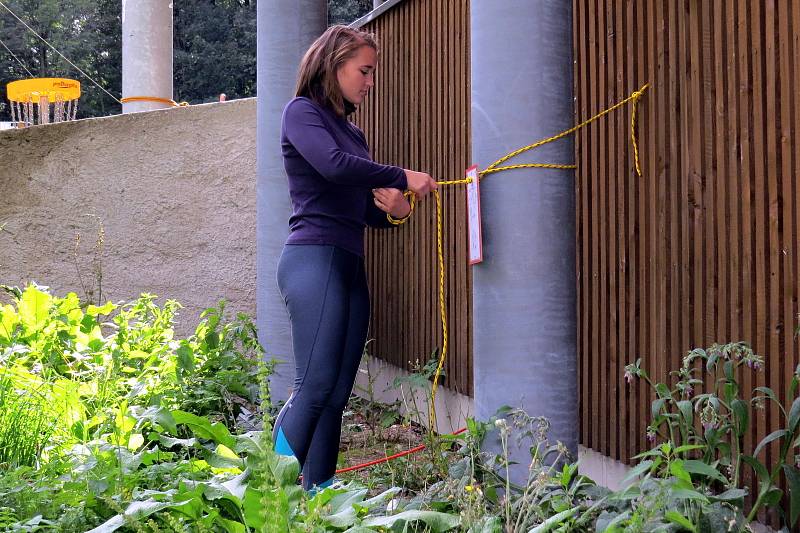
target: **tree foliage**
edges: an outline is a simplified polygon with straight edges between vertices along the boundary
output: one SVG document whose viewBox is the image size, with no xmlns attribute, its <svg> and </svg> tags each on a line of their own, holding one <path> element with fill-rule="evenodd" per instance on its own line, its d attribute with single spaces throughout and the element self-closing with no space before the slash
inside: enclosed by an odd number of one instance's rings
<svg viewBox="0 0 800 533">
<path fill-rule="evenodd" d="M 220 93 L 225 93 L 229 99 L 256 96 L 256 0 L 174 0 L 173 38 L 174 98 L 178 101 L 184 100 L 194 104 L 218 100 Z M 117 98 L 121 95 L 122 65 L 121 0 L 2 0 L 8 7 L 77 66 Z M 81 81 L 82 93 L 78 113 L 79 119 L 121 113 L 121 106 L 29 31 L 9 13 L 0 7 L 0 103 L 0 121 L 10 120 L 10 110 L 5 97 L 5 85 L 11 81 L 32 77 L 68 77 Z M 329 23 L 349 23 L 368 12 L 372 5 L 371 0 L 329 0 Z"/>
</svg>

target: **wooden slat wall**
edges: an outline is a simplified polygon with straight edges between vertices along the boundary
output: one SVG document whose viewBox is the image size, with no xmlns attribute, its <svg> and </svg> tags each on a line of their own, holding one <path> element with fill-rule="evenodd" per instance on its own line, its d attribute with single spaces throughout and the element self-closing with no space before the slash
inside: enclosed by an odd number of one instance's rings
<svg viewBox="0 0 800 533">
<path fill-rule="evenodd" d="M 748 0 L 574 0 L 574 25 L 576 116 L 589 117 L 648 82 L 653 86 L 640 104 L 638 129 L 644 176 L 640 178 L 634 173 L 629 133 L 630 107 L 580 132 L 576 138 L 579 296 L 579 382 L 581 401 L 581 440 L 584 445 L 622 461 L 646 448 L 645 435 L 651 397 L 641 386 L 627 388 L 623 379 L 624 365 L 642 356 L 643 366 L 659 380 L 678 367 L 687 349 L 743 339 L 766 359 L 766 370 L 753 379 L 746 372 L 743 387 L 770 386 L 787 402 L 788 384 L 800 359 L 795 335 L 798 305 L 800 191 L 797 180 L 800 173 L 798 88 L 800 84 L 800 4 L 789 0 L 752 1 Z M 779 426 L 780 413 L 770 406 L 747 437 L 748 448 Z"/>
<path fill-rule="evenodd" d="M 356 114 L 356 122 L 364 129 L 375 160 L 429 173 L 437 180 L 459 179 L 470 164 L 470 137 L 469 2 L 462 0 L 405 0 L 361 28 L 376 34 L 381 48 L 375 89 Z M 441 323 L 438 304 L 438 280 L 436 266 L 436 214 L 434 197 L 430 195 L 419 204 L 411 220 L 398 230 L 369 230 L 367 240 L 368 271 L 373 304 L 369 352 L 403 368 L 412 369 L 416 361 L 425 364 L 435 348 L 442 346 Z M 446 290 L 448 306 L 449 345 L 444 385 L 463 394 L 472 394 L 471 272 L 467 262 L 466 198 L 464 186 L 442 188 Z"/>
</svg>

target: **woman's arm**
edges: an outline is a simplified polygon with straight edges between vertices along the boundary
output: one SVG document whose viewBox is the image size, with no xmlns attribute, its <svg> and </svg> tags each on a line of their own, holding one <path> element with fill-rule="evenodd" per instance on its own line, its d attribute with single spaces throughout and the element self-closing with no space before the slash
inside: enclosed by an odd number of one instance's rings
<svg viewBox="0 0 800 533">
<path fill-rule="evenodd" d="M 284 133 L 293 146 L 314 168 L 319 174 L 330 181 L 338 184 L 371 188 L 382 187 L 390 187 L 405 190 L 408 185 L 405 172 L 402 168 L 376 163 L 368 159 L 350 154 L 340 149 L 327 127 L 319 111 L 310 101 L 303 99 L 296 99 L 287 106 L 284 115 Z"/>
</svg>

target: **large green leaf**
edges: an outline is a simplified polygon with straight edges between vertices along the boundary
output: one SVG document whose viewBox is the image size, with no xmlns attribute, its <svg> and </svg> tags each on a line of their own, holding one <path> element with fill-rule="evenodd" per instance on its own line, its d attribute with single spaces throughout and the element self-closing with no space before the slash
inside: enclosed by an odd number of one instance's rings
<svg viewBox="0 0 800 533">
<path fill-rule="evenodd" d="M 789 419 L 788 424 L 790 432 L 794 433 L 797 429 L 798 424 L 800 421 L 800 396 L 793 401 L 793 402 L 788 415 Z"/>
<path fill-rule="evenodd" d="M 768 398 L 772 401 L 780 403 L 777 397 L 770 387 L 756 387 L 753 392 L 761 392 Z M 756 397 L 754 397 L 752 401 L 756 399 Z"/>
<path fill-rule="evenodd" d="M 773 507 L 778 505 L 783 495 L 783 490 L 776 487 L 772 487 L 766 491 L 762 501 L 766 508 Z"/>
<path fill-rule="evenodd" d="M 759 479 L 763 483 L 770 483 L 770 475 L 765 466 L 753 457 L 746 455 L 741 455 L 741 460 L 753 468 Z"/>
<path fill-rule="evenodd" d="M 484 516 L 478 523 L 473 525 L 467 533 L 502 533 L 502 520 L 497 516 Z"/>
<path fill-rule="evenodd" d="M 730 360 L 726 360 L 723 365 L 724 375 L 728 381 L 734 381 L 734 363 Z"/>
<path fill-rule="evenodd" d="M 725 384 L 723 390 L 725 401 L 729 404 L 733 402 L 734 398 L 738 393 L 738 387 L 734 382 L 730 382 Z"/>
<path fill-rule="evenodd" d="M 10 343 L 15 329 L 20 320 L 12 305 L 0 305 L 0 345 Z"/>
<path fill-rule="evenodd" d="M 561 512 L 549 518 L 539 525 L 529 530 L 529 533 L 546 533 L 550 531 L 555 527 L 562 525 L 563 522 L 573 517 L 579 511 L 580 507 L 575 507 Z"/>
<path fill-rule="evenodd" d="M 704 495 L 696 491 L 687 489 L 676 489 L 672 491 L 671 496 L 676 499 L 683 500 L 691 500 L 703 502 L 707 502 L 708 500 Z"/>
<path fill-rule="evenodd" d="M 34 285 L 31 285 L 26 288 L 21 297 L 18 304 L 18 311 L 20 319 L 28 335 L 42 329 L 47 322 L 52 301 L 52 296 L 42 291 Z"/>
<path fill-rule="evenodd" d="M 177 433 L 177 428 L 175 419 L 170 411 L 160 406 L 150 406 L 137 416 L 138 420 L 136 427 L 140 427 L 142 421 L 147 420 L 154 424 L 159 426 L 173 435 Z"/>
<path fill-rule="evenodd" d="M 635 467 L 629 470 L 628 474 L 622 482 L 625 483 L 649 471 L 653 463 L 652 459 L 643 461 Z"/>
<path fill-rule="evenodd" d="M 295 484 L 300 473 L 300 467 L 299 463 L 295 457 L 276 454 L 269 458 L 269 467 L 274 477 L 281 487 L 291 486 Z"/>
<path fill-rule="evenodd" d="M 171 413 L 177 424 L 184 424 L 191 429 L 196 436 L 217 442 L 218 444 L 222 444 L 232 449 L 236 446 L 236 442 L 226 426 L 219 422 L 211 423 L 205 418 L 184 411 L 176 410 Z"/>
<path fill-rule="evenodd" d="M 251 475 L 248 469 L 246 471 L 232 479 L 228 480 L 222 484 L 229 492 L 240 500 L 244 499 L 245 492 L 247 488 L 247 481 Z"/>
<path fill-rule="evenodd" d="M 223 527 L 227 533 L 246 533 L 247 529 L 245 525 L 240 522 L 224 518 L 225 517 L 217 517 L 216 522 L 223 526 Z"/>
<path fill-rule="evenodd" d="M 391 527 L 398 523 L 410 523 L 420 521 L 426 524 L 430 529 L 432 533 L 436 533 L 450 530 L 459 526 L 460 522 L 460 518 L 455 515 L 433 511 L 409 510 L 391 516 L 379 517 L 372 517 L 368 518 L 363 521 L 363 526 Z"/>
<path fill-rule="evenodd" d="M 189 374 L 193 372 L 195 367 L 195 359 L 192 347 L 185 339 L 180 345 L 176 351 L 176 359 L 177 363 L 176 368 L 176 377 L 181 380 L 185 374 Z"/>
<path fill-rule="evenodd" d="M 683 464 L 684 471 L 694 474 L 705 476 L 719 481 L 726 484 L 728 481 L 716 468 L 701 461 L 697 460 L 686 460 Z"/>
<path fill-rule="evenodd" d="M 615 515 L 613 512 L 605 511 L 598 517 L 596 524 L 596 533 L 604 533 L 622 531 L 619 526 L 625 521 L 630 519 L 631 515 L 630 511 L 626 511 Z"/>
<path fill-rule="evenodd" d="M 680 460 L 673 460 L 669 465 L 669 470 L 672 475 L 681 480 L 687 482 L 685 483 L 691 484 L 691 478 L 688 472 L 684 467 L 684 461 Z"/>
<path fill-rule="evenodd" d="M 736 420 L 736 428 L 737 434 L 740 438 L 747 432 L 749 425 L 749 421 L 748 404 L 744 401 L 740 399 L 737 399 L 732 402 L 731 406 Z"/>
<path fill-rule="evenodd" d="M 753 457 L 758 457 L 759 453 L 763 450 L 766 445 L 790 433 L 786 430 L 782 429 L 773 432 L 768 435 L 759 443 L 754 452 Z"/>
<path fill-rule="evenodd" d="M 748 494 L 747 490 L 736 488 L 732 488 L 718 495 L 709 498 L 713 501 L 721 501 L 735 504 L 741 507 L 743 500 Z"/>
<path fill-rule="evenodd" d="M 669 389 L 664 383 L 659 383 L 655 385 L 655 390 L 659 398 L 671 399 L 672 397 L 671 391 Z"/>
<path fill-rule="evenodd" d="M 89 531 L 88 533 L 110 533 L 125 525 L 129 521 L 138 521 L 158 511 L 168 508 L 177 507 L 188 503 L 188 501 L 184 501 L 176 503 L 170 502 L 162 502 L 151 500 L 132 502 L 125 511 L 124 514 L 119 514 L 111 518 L 99 526 Z"/>
<path fill-rule="evenodd" d="M 117 308 L 117 306 L 111 302 L 107 302 L 106 304 L 100 307 L 93 305 L 89 305 L 86 310 L 87 315 L 95 317 L 99 315 L 107 315 Z"/>
<path fill-rule="evenodd" d="M 697 533 L 697 529 L 693 523 L 681 514 L 676 511 L 667 511 L 665 514 L 665 518 L 670 522 L 677 524 L 693 533 Z"/>
<path fill-rule="evenodd" d="M 687 400 L 682 400 L 677 403 L 685 423 L 690 426 L 693 424 L 693 407 L 691 401 Z"/>
<path fill-rule="evenodd" d="M 365 489 L 352 490 L 335 496 L 329 501 L 330 514 L 325 517 L 325 521 L 332 526 L 339 528 L 344 528 L 353 526 L 360 513 L 359 508 L 365 513 L 386 502 L 399 492 L 400 488 L 392 488 L 368 500 L 362 500 L 368 491 Z"/>
<path fill-rule="evenodd" d="M 334 495 L 331 499 L 328 504 L 330 508 L 330 513 L 333 514 L 337 513 L 343 510 L 351 508 L 353 504 L 363 502 L 368 490 L 365 488 L 360 488 L 355 490 L 350 490 Z"/>
<path fill-rule="evenodd" d="M 793 466 L 784 464 L 783 467 L 788 483 L 788 488 L 790 503 L 789 523 L 791 527 L 794 527 L 800 515 L 800 470 Z"/>
</svg>

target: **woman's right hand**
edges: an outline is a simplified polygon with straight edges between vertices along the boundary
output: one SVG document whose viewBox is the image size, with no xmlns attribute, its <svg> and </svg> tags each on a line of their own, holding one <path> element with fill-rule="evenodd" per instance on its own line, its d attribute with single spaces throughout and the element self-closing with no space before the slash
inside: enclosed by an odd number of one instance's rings
<svg viewBox="0 0 800 533">
<path fill-rule="evenodd" d="M 404 170 L 407 180 L 407 187 L 420 199 L 438 187 L 437 183 L 429 174 L 406 169 Z"/>
</svg>

